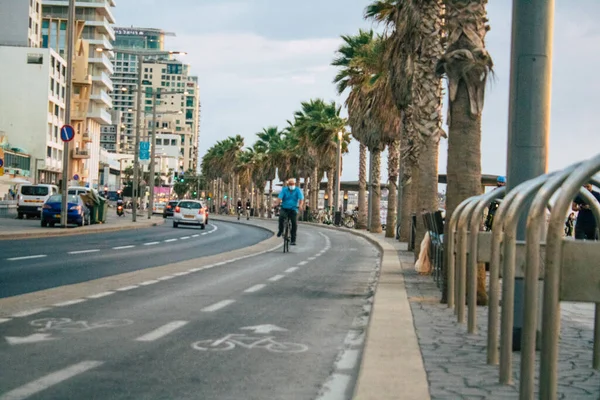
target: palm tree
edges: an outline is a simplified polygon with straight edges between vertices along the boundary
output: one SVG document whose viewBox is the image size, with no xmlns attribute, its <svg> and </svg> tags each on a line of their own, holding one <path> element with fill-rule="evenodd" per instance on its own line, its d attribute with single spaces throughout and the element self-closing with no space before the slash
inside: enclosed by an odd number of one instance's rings
<svg viewBox="0 0 600 400">
<path fill-rule="evenodd" d="M 485 85 L 493 65 L 491 57 L 485 47 L 485 35 L 489 29 L 486 11 L 487 0 L 475 0 L 453 1 L 445 0 L 446 12 L 447 48 L 445 53 L 438 63 L 438 74 L 445 75 L 448 81 L 449 97 L 448 123 L 449 127 L 447 173 L 446 213 L 448 221 L 457 205 L 465 199 L 481 193 L 481 118 L 484 102 Z M 487 293 L 485 289 L 485 267 L 482 263 L 478 269 L 478 304 L 487 304 Z M 444 292 L 442 301 L 446 301 Z"/>
<path fill-rule="evenodd" d="M 441 101 L 442 87 L 440 78 L 436 73 L 436 64 L 443 54 L 442 33 L 443 11 L 443 0 L 378 0 L 366 8 L 365 16 L 385 23 L 388 29 L 387 54 L 387 62 L 393 98 L 399 110 L 403 113 L 402 117 L 408 150 L 412 153 L 412 160 L 409 158 L 404 170 L 412 174 L 411 179 L 416 185 L 414 193 L 419 198 L 417 213 L 434 211 L 437 207 L 437 170 L 439 139 L 445 134 L 441 128 Z M 417 218 L 416 255 L 425 232 L 421 218 Z M 407 227 L 408 221 L 403 220 L 401 226 Z M 416 165 L 409 162 L 417 159 Z"/>
<path fill-rule="evenodd" d="M 263 166 L 265 170 L 269 186 L 267 205 L 268 218 L 272 218 L 272 205 L 273 181 L 276 177 L 276 156 L 281 144 L 281 140 L 282 132 L 275 126 L 270 126 L 272 127 L 264 128 L 262 132 L 257 133 L 258 139 L 256 146 L 264 152 L 265 156 Z"/>
</svg>

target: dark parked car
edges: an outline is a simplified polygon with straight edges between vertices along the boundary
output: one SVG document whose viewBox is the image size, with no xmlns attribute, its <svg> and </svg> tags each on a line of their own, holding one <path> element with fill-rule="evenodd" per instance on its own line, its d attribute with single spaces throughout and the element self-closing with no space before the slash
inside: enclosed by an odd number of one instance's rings
<svg viewBox="0 0 600 400">
<path fill-rule="evenodd" d="M 163 210 L 163 218 L 172 217 L 173 217 L 175 208 L 179 202 L 179 200 L 170 200 L 166 205 Z"/>
<path fill-rule="evenodd" d="M 82 226 L 90 223 L 90 212 L 79 195 L 69 195 L 67 201 L 67 223 Z M 51 227 L 60 222 L 61 218 L 62 195 L 51 195 L 42 207 L 41 226 L 44 227 L 50 225 Z"/>
</svg>

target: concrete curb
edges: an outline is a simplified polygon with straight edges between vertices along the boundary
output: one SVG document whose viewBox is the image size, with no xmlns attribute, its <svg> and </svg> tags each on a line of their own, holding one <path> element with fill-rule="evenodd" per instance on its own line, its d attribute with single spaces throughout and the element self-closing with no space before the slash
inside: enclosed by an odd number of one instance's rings
<svg viewBox="0 0 600 400">
<path fill-rule="evenodd" d="M 254 245 L 223 253 L 179 262 L 162 266 L 148 268 L 71 285 L 67 285 L 31 293 L 0 299 L 0 317 L 8 317 L 14 314 L 29 310 L 50 307 L 55 304 L 88 297 L 96 294 L 108 291 L 114 291 L 126 286 L 136 286 L 148 280 L 154 280 L 167 275 L 172 275 L 208 266 L 219 267 L 241 259 L 253 257 L 276 249 L 281 246 L 281 239 L 273 236 Z M 187 278 L 182 275 L 182 279 Z"/>
<path fill-rule="evenodd" d="M 143 229 L 156 226 L 162 225 L 166 222 L 165 221 L 141 222 L 137 222 L 136 224 L 115 226 L 111 225 L 101 224 L 96 227 L 92 226 L 89 228 L 74 228 L 50 230 L 31 231 L 7 233 L 0 233 L 0 240 L 6 240 L 29 239 L 51 237 L 59 237 L 86 234 L 91 234 L 129 230 Z"/>
<path fill-rule="evenodd" d="M 314 223 L 300 222 L 300 224 L 348 233 L 365 239 L 380 249 L 382 255 L 380 275 L 375 291 L 373 305 L 369 322 L 359 375 L 353 399 L 362 400 L 395 400 L 400 398 L 404 400 L 425 400 L 430 399 L 429 386 L 422 356 L 415 329 L 412 312 L 406 290 L 398 249 L 384 239 L 367 232 Z M 260 220 L 277 221 L 277 218 L 254 218 Z M 220 217 L 221 221 L 228 221 L 227 217 Z"/>
</svg>

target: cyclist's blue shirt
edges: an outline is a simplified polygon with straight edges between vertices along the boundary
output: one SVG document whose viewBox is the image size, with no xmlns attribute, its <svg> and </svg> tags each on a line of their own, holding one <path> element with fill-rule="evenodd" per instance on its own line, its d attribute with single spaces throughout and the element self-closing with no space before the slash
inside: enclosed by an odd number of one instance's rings
<svg viewBox="0 0 600 400">
<path fill-rule="evenodd" d="M 292 192 L 288 187 L 284 187 L 279 194 L 278 198 L 282 200 L 281 208 L 285 209 L 289 209 L 298 210 L 298 204 L 300 200 L 304 200 L 304 196 L 301 190 L 297 186 Z"/>
</svg>

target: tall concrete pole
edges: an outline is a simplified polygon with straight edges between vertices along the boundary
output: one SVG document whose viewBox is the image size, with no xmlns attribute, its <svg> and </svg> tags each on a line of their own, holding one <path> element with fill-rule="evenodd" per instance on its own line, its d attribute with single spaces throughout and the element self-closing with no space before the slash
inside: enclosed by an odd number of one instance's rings
<svg viewBox="0 0 600 400">
<path fill-rule="evenodd" d="M 137 217 L 137 205 L 139 196 L 140 166 L 139 160 L 140 144 L 142 117 L 141 109 L 142 107 L 142 79 L 143 75 L 142 66 L 144 58 L 142 54 L 138 54 L 138 77 L 137 82 L 138 86 L 137 90 L 136 113 L 136 128 L 134 152 L 134 167 L 133 198 L 132 221 L 136 223 Z"/>
<path fill-rule="evenodd" d="M 69 0 L 68 11 L 66 47 L 67 55 L 66 82 L 65 101 L 65 124 L 71 124 L 71 109 L 72 87 L 74 48 L 75 24 L 76 12 L 75 0 Z M 68 213 L 68 202 L 67 195 L 69 175 L 69 142 L 63 142 L 63 161 L 62 182 L 61 189 L 62 195 L 60 220 L 61 226 L 66 228 L 68 221 L 67 217 Z"/>
<path fill-rule="evenodd" d="M 509 106 L 508 157 L 507 163 L 508 169 L 507 185 L 510 190 L 525 181 L 546 173 L 548 164 L 548 148 L 550 125 L 552 46 L 554 11 L 554 0 L 513 0 L 511 66 Z M 521 347 L 521 334 L 523 323 L 523 305 L 524 283 L 522 278 L 517 278 L 515 284 L 513 344 L 513 350 L 519 351 Z M 525 218 L 522 218 L 518 226 L 517 240 L 525 240 Z"/>
<path fill-rule="evenodd" d="M 152 217 L 154 205 L 154 198 L 155 176 L 155 160 L 156 138 L 156 129 L 157 121 L 156 104 L 158 100 L 157 97 L 158 92 L 155 90 L 153 90 L 152 97 L 152 125 L 151 144 L 150 167 L 150 187 L 148 215 L 148 219 L 151 219 Z"/>
</svg>

